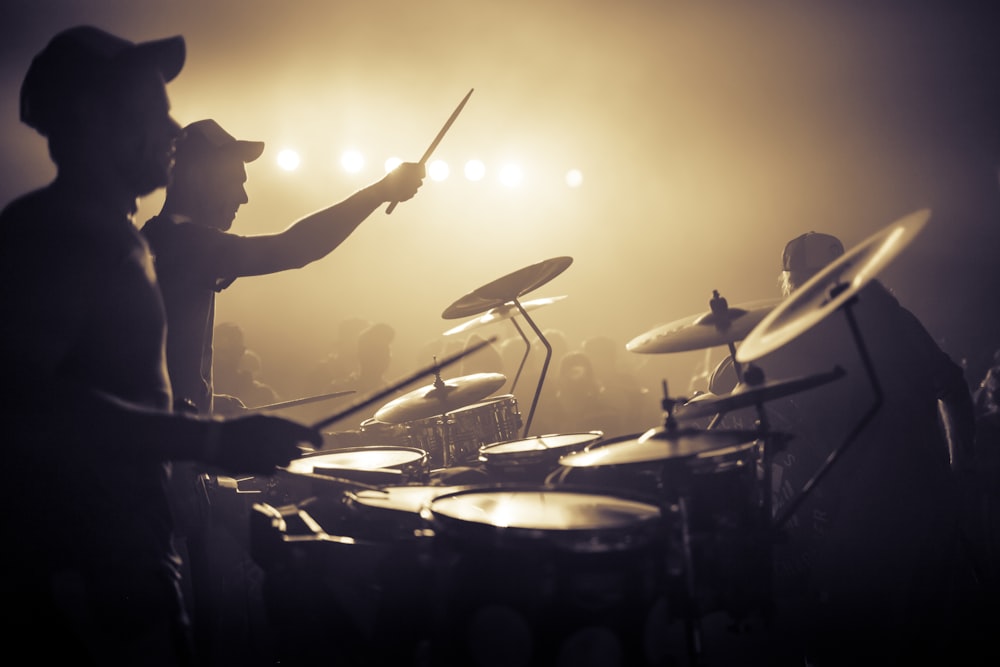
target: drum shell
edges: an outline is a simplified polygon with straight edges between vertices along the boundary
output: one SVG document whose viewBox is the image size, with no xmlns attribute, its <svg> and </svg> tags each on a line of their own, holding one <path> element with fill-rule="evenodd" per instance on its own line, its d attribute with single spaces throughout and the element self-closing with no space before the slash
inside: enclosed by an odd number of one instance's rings
<svg viewBox="0 0 1000 667">
<path fill-rule="evenodd" d="M 496 397 L 451 411 L 446 414 L 448 427 L 448 441 L 450 445 L 449 459 L 446 465 L 458 465 L 478 462 L 480 448 L 485 445 L 511 440 L 518 436 L 522 423 L 516 398 L 510 394 Z"/>
<path fill-rule="evenodd" d="M 435 572 L 434 598 L 438 632 L 433 643 L 440 664 L 471 665 L 486 664 L 482 643 L 490 636 L 510 636 L 502 650 L 521 651 L 520 659 L 510 664 L 553 665 L 562 660 L 572 644 L 597 635 L 611 637 L 627 664 L 641 664 L 649 616 L 664 594 L 665 528 L 657 507 L 622 497 L 557 490 L 535 485 L 507 485 L 440 496 L 425 511 L 434 530 L 433 557 Z M 621 526 L 579 526 L 567 529 L 522 527 L 515 521 L 503 526 L 457 520 L 434 512 L 436 505 L 449 498 L 465 495 L 508 493 L 536 495 L 541 503 L 557 503 L 570 496 L 591 498 L 595 502 L 642 508 L 644 516 Z"/>
</svg>

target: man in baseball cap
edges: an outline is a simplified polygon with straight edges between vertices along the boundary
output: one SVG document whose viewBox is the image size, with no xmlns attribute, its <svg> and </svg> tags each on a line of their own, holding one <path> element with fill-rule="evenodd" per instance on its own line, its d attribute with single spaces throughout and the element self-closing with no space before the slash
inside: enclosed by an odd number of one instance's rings
<svg viewBox="0 0 1000 667">
<path fill-rule="evenodd" d="M 89 25 L 59 32 L 32 61 L 21 87 L 20 118 L 48 140 L 49 153 L 57 168 L 54 181 L 7 204 L 0 213 L 0 362 L 11 390 L 0 409 L 5 429 L 4 466 L 19 473 L 0 486 L 0 532 L 12 537 L 0 552 L 0 594 L 11 613 L 0 627 L 0 642 L 13 647 L 42 632 L 52 640 L 31 643 L 32 661 L 44 664 L 191 666 L 196 659 L 185 609 L 173 514 L 166 486 L 174 461 L 196 461 L 236 473 L 271 474 L 302 454 L 300 443 L 323 444 L 319 432 L 292 421 L 259 415 L 222 422 L 175 413 L 164 351 L 165 325 L 162 301 L 149 248 L 133 222 L 137 198 L 167 185 L 179 124 L 170 116 L 166 85 L 184 66 L 184 42 L 181 36 L 137 44 Z"/>
<path fill-rule="evenodd" d="M 844 254 L 844 246 L 838 238 L 829 234 L 810 231 L 792 239 L 785 246 L 782 253 L 782 274 L 780 279 L 783 293 L 786 296 L 836 259 Z"/>
<path fill-rule="evenodd" d="M 75 103 L 82 95 L 108 89 L 110 85 L 131 70 L 143 69 L 158 72 L 164 83 L 174 80 L 184 65 L 186 49 L 183 37 L 177 36 L 147 42 L 135 43 L 92 26 L 78 26 L 58 33 L 33 60 L 23 81 L 20 93 L 20 117 L 23 122 L 46 137 L 63 122 Z"/>
</svg>

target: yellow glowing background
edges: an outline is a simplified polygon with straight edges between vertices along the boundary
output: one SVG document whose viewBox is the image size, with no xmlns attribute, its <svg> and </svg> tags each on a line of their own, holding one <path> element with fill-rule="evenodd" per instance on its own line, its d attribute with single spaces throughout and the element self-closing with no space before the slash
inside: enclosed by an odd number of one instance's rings
<svg viewBox="0 0 1000 667">
<path fill-rule="evenodd" d="M 241 209 L 234 230 L 246 234 L 275 231 L 379 177 L 388 158 L 418 159 L 463 95 L 476 90 L 434 155 L 449 166 L 448 178 L 428 178 L 416 199 L 376 213 L 335 254 L 298 271 L 241 280 L 219 297 L 217 321 L 236 320 L 260 356 L 263 376 L 287 399 L 299 397 L 298 382 L 329 350 L 339 322 L 350 316 L 385 322 L 396 328 L 392 378 L 431 363 L 426 347 L 457 323 L 440 318 L 445 307 L 476 288 L 525 266 L 556 256 L 572 256 L 572 266 L 527 298 L 568 295 L 533 314 L 541 329 L 559 329 L 576 348 L 586 337 L 609 336 L 620 342 L 623 353 L 683 391 L 705 354 L 629 355 L 625 343 L 655 326 L 705 311 L 716 288 L 732 305 L 776 296 L 780 253 L 785 241 L 807 230 L 840 236 L 848 248 L 908 212 L 930 206 L 935 216 L 921 235 L 881 276 L 955 358 L 969 362 L 970 379 L 978 379 L 1000 340 L 996 288 L 1000 284 L 998 12 L 961 2 L 701 2 L 660 0 L 5 0 L 0 8 L 0 203 L 45 183 L 53 173 L 43 141 L 18 122 L 16 94 L 29 60 L 59 28 L 92 23 L 137 41 L 183 33 L 189 58 L 169 90 L 175 117 L 182 124 L 212 116 L 239 138 L 266 141 L 264 157 L 248 166 L 250 203 Z M 507 163 L 522 169 L 519 187 L 504 186 L 497 179 Z M 365 159 L 354 174 L 341 167 L 341 155 L 354 149 Z M 142 201 L 141 222 L 160 209 L 160 194 Z M 297 170 L 279 165 L 282 149 L 295 150 L 300 160 Z M 466 162 L 481 160 L 485 175 L 465 179 Z M 476 333 L 515 336 L 509 321 Z"/>
</svg>

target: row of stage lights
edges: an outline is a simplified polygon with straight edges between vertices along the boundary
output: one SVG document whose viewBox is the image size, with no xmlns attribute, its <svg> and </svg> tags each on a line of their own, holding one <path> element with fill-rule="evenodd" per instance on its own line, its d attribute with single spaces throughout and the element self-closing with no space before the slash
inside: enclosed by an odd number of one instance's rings
<svg viewBox="0 0 1000 667">
<path fill-rule="evenodd" d="M 499 183 L 507 187 L 519 187 L 524 181 L 524 170 L 517 163 L 505 163 L 496 171 L 495 177 Z M 350 150 L 341 154 L 340 165 L 347 173 L 358 174 L 365 168 L 366 160 L 360 151 Z M 473 159 L 466 162 L 462 169 L 462 174 L 467 181 L 476 182 L 485 180 L 489 175 L 486 165 L 481 160 Z M 451 168 L 447 161 L 436 159 L 428 162 L 426 166 L 427 177 L 434 181 L 444 181 L 451 177 Z M 290 149 L 284 149 L 279 152 L 276 159 L 280 169 L 287 171 L 296 171 L 301 165 L 301 157 L 297 151 Z M 566 171 L 564 179 L 567 186 L 573 188 L 581 187 L 583 180 L 582 172 L 576 168 Z M 393 157 L 385 161 L 384 168 L 386 173 L 392 170 L 403 161 L 399 158 Z"/>
</svg>

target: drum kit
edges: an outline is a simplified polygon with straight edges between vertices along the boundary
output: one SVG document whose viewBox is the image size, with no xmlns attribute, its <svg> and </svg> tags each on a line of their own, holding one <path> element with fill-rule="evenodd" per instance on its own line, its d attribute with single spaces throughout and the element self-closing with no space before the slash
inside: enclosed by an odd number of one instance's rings
<svg viewBox="0 0 1000 667">
<path fill-rule="evenodd" d="M 552 349 L 527 313 L 564 297 L 521 302 L 521 297 L 563 272 L 573 260 L 562 256 L 524 268 L 467 294 L 443 311 L 443 318 L 474 318 L 446 333 L 456 333 L 499 321 L 523 318 L 546 347 L 546 356 L 524 430 L 512 395 L 489 398 L 507 382 L 502 374 L 480 373 L 443 380 L 440 364 L 413 377 L 434 375 L 434 382 L 389 401 L 361 428 L 388 440 L 382 445 L 315 452 L 302 457 L 277 476 L 282 493 L 255 504 L 250 526 L 272 583 L 273 605 L 288 615 L 283 650 L 305 662 L 331 656 L 301 644 L 311 632 L 330 632 L 323 615 L 329 606 L 353 619 L 343 640 L 376 661 L 434 665 L 674 664 L 657 642 L 679 621 L 682 651 L 695 666 L 707 661 L 701 624 L 707 614 L 720 613 L 738 621 L 771 615 L 771 556 L 782 526 L 851 441 L 844 442 L 779 514 L 771 506 L 771 459 L 795 434 L 771 430 L 765 404 L 837 381 L 846 374 L 840 367 L 809 376 L 767 380 L 753 362 L 791 341 L 837 311 L 851 321 L 853 298 L 922 229 L 930 214 L 922 210 L 888 226 L 830 264 L 787 298 L 731 306 L 714 290 L 708 311 L 652 329 L 627 343 L 627 351 L 655 355 L 727 345 L 740 382 L 730 394 L 671 397 L 663 381 L 663 423 L 640 433 L 606 440 L 600 431 L 527 436 Z M 736 430 L 694 426 L 694 420 L 754 407 L 758 418 L 754 428 Z M 345 577 L 355 589 L 346 592 L 330 582 Z M 863 339 L 855 335 L 860 355 L 866 356 Z M 364 599 L 367 612 L 352 604 Z M 450 364 L 475 349 L 452 356 Z"/>
</svg>

